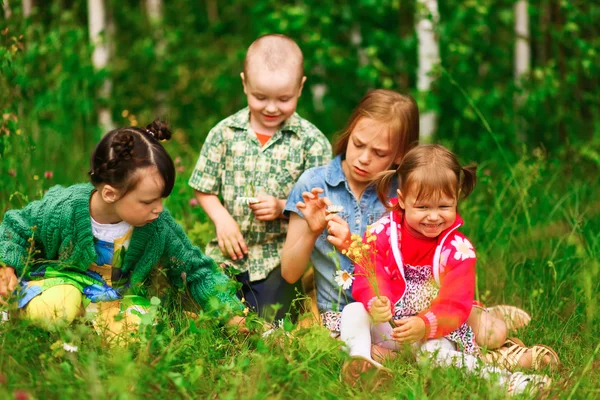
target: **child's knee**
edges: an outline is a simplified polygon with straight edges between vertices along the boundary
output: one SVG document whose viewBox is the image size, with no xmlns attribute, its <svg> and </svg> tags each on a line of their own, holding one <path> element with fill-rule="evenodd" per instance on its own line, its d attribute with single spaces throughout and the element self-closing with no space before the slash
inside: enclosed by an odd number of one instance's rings
<svg viewBox="0 0 600 400">
<path fill-rule="evenodd" d="M 83 297 L 79 289 L 72 285 L 58 285 L 47 289 L 42 293 L 31 300 L 24 309 L 25 315 L 30 319 L 35 321 L 54 322 L 60 320 L 69 323 L 78 317 L 82 315 L 83 309 L 82 301 Z"/>
<path fill-rule="evenodd" d="M 368 312 L 364 306 L 361 302 L 354 302 L 345 306 L 342 312 L 343 316 L 345 312 L 347 314 L 360 315 L 368 315 Z"/>
<path fill-rule="evenodd" d="M 489 313 L 483 312 L 480 319 L 479 318 L 478 328 L 475 332 L 476 341 L 479 346 L 486 347 L 489 349 L 494 349 L 500 347 L 506 340 L 508 332 L 505 322 L 501 319 L 494 316 Z"/>
</svg>

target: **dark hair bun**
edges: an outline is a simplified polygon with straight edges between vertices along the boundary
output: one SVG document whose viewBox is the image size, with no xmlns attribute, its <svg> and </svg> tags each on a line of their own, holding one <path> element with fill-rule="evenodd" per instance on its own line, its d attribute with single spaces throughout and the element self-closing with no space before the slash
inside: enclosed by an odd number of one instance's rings
<svg viewBox="0 0 600 400">
<path fill-rule="evenodd" d="M 112 147 L 115 153 L 115 160 L 129 160 L 133 158 L 133 151 L 135 142 L 134 135 L 130 132 L 125 131 L 115 135 L 112 145 Z"/>
<path fill-rule="evenodd" d="M 169 140 L 172 136 L 172 134 L 168 128 L 168 123 L 157 119 L 150 124 L 146 126 L 146 130 L 148 130 L 156 139 L 160 141 L 165 140 Z"/>
</svg>

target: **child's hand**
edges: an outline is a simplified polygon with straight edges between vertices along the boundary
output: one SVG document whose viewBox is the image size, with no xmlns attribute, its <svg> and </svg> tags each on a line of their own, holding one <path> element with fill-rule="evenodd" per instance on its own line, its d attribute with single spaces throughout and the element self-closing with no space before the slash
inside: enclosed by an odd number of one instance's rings
<svg viewBox="0 0 600 400">
<path fill-rule="evenodd" d="M 246 334 L 249 333 L 249 329 L 247 328 L 245 323 L 246 319 L 245 317 L 239 316 L 233 316 L 227 323 L 227 325 L 233 328 L 237 329 L 238 332 Z"/>
<path fill-rule="evenodd" d="M 351 241 L 351 234 L 349 226 L 347 222 L 337 214 L 328 214 L 325 219 L 327 222 L 327 227 L 329 235 L 327 238 L 329 242 L 335 246 L 337 250 L 341 252 L 348 249 L 350 245 Z"/>
<path fill-rule="evenodd" d="M 392 334 L 392 339 L 397 342 L 402 343 L 411 344 L 416 342 L 422 340 L 425 334 L 426 330 L 426 326 L 424 321 L 419 317 L 413 316 L 411 317 L 405 318 L 395 322 L 398 327 L 394 328 Z"/>
<path fill-rule="evenodd" d="M 18 280 L 12 267 L 0 267 L 0 304 L 5 304 L 4 298 L 6 298 L 11 295 L 15 288 Z"/>
<path fill-rule="evenodd" d="M 378 323 L 390 321 L 392 318 L 392 314 L 391 310 L 390 301 L 386 296 L 382 296 L 375 299 L 372 303 L 370 309 L 370 313 L 375 323 Z"/>
<path fill-rule="evenodd" d="M 219 222 L 215 224 L 219 248 L 224 255 L 229 257 L 233 260 L 242 259 L 248 251 L 245 242 L 238 225 L 234 219 L 229 214 L 218 220 Z"/>
<path fill-rule="evenodd" d="M 280 200 L 273 196 L 263 195 L 256 198 L 260 201 L 257 203 L 249 204 L 249 208 L 252 209 L 257 220 L 268 221 L 277 219 L 281 217 L 285 206 L 285 200 Z"/>
<path fill-rule="evenodd" d="M 296 206 L 301 211 L 308 226 L 311 231 L 316 234 L 320 234 L 325 228 L 328 222 L 325 220 L 326 214 L 326 207 L 332 203 L 326 197 L 320 198 L 318 196 L 323 193 L 323 189 L 319 188 L 314 188 L 309 192 L 303 192 L 302 196 L 303 198 L 303 202 L 298 202 Z"/>
</svg>

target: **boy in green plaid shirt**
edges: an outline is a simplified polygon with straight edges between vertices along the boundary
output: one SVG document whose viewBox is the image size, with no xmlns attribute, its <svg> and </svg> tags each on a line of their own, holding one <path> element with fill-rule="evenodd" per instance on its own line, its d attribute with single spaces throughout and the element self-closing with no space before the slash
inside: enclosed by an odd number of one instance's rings
<svg viewBox="0 0 600 400">
<path fill-rule="evenodd" d="M 298 285 L 289 285 L 281 276 L 280 259 L 288 224 L 283 212 L 287 197 L 299 176 L 307 169 L 325 164 L 331 160 L 331 146 L 326 137 L 312 124 L 294 112 L 305 81 L 302 52 L 293 40 L 284 35 L 272 34 L 258 38 L 248 49 L 241 78 L 249 106 L 217 124 L 208 134 L 189 182 L 200 205 L 215 224 L 217 237 L 208 244 L 206 254 L 217 261 L 233 268 L 238 281 L 242 283 L 240 297 L 263 317 L 281 319 L 289 309 Z M 282 305 L 275 314 L 273 304 Z"/>
</svg>

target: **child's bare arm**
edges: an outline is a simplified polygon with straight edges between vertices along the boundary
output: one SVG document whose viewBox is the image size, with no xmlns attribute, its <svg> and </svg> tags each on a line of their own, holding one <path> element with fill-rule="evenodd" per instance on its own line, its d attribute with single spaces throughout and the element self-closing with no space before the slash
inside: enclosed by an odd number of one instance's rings
<svg viewBox="0 0 600 400">
<path fill-rule="evenodd" d="M 215 225 L 219 248 L 224 255 L 229 256 L 233 260 L 241 259 L 248 252 L 246 244 L 239 227 L 237 223 L 222 204 L 216 195 L 204 193 L 195 190 L 195 195 L 200 205 L 205 211 Z"/>
<path fill-rule="evenodd" d="M 308 266 L 313 248 L 320 233 L 320 231 L 315 232 L 310 229 L 306 221 L 297 214 L 293 213 L 290 216 L 290 220 L 285 244 L 283 249 L 281 261 L 281 270 L 283 278 L 290 283 L 296 283 L 301 277 Z"/>
</svg>

